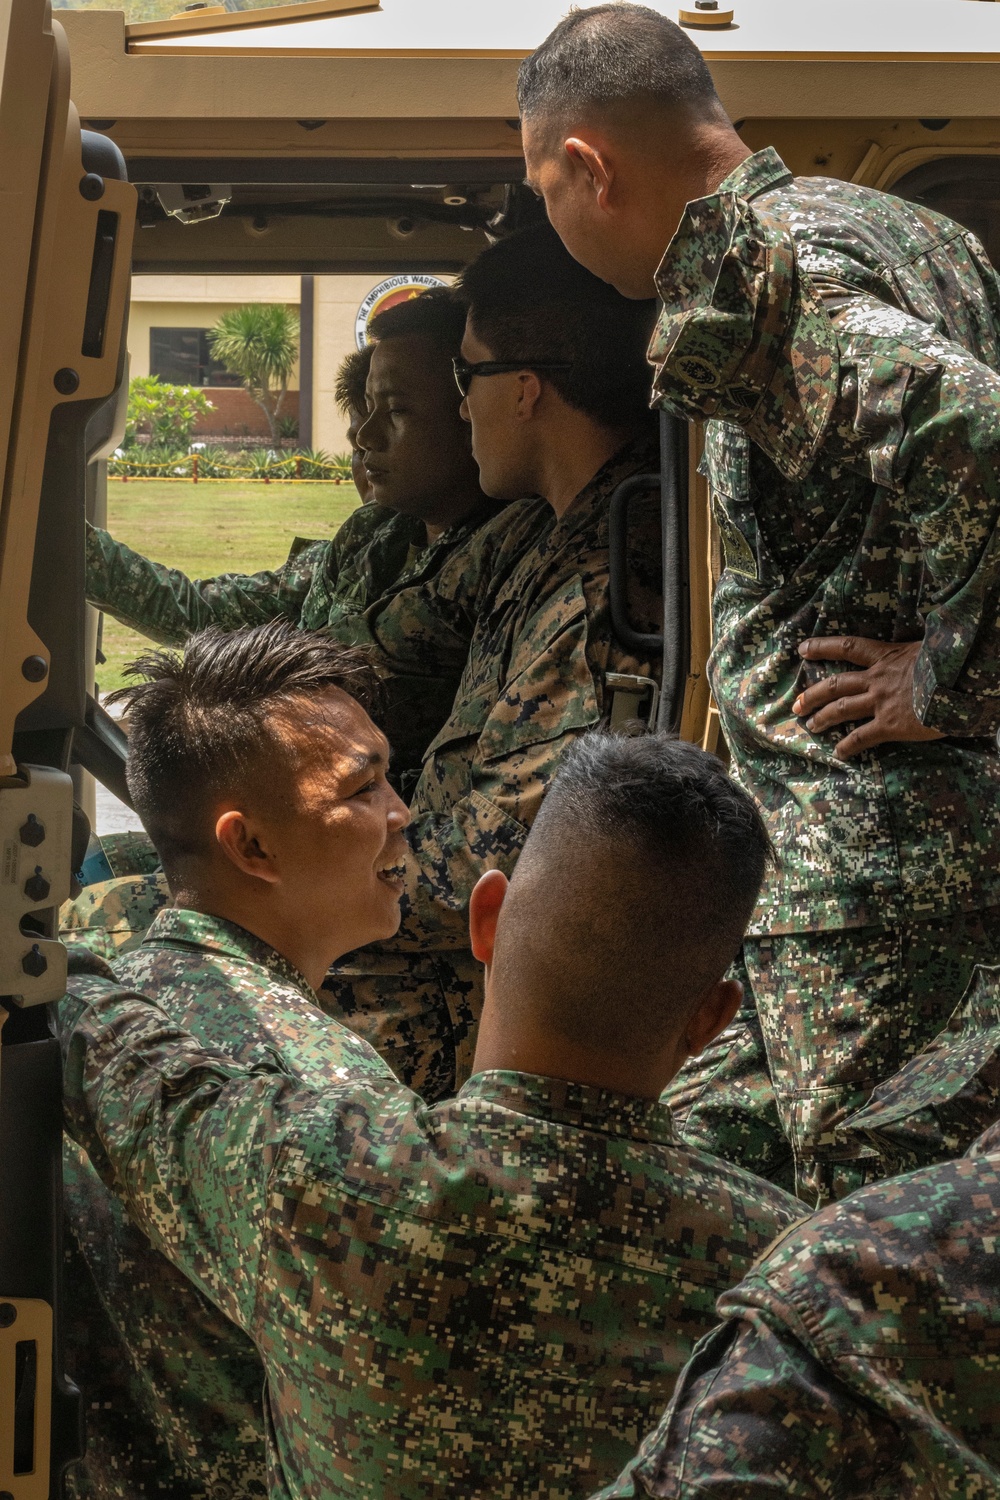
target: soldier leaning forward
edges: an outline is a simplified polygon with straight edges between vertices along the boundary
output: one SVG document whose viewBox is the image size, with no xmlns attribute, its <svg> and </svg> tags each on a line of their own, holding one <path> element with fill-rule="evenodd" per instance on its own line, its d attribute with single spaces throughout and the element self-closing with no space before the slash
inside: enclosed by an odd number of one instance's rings
<svg viewBox="0 0 1000 1500">
<path fill-rule="evenodd" d="M 850 266 L 828 296 L 805 274 L 805 264 L 832 276 L 832 257 L 800 250 L 786 224 L 819 197 L 830 217 L 859 215 L 859 189 L 824 184 L 821 191 L 793 181 L 772 153 L 762 153 L 736 170 L 714 197 L 693 205 L 658 273 L 666 307 L 653 344 L 658 399 L 691 415 L 708 416 L 705 463 L 723 536 L 726 568 L 716 593 L 712 680 L 735 768 L 765 810 L 784 865 L 755 915 L 742 955 L 783 1126 L 791 1138 L 803 1191 L 828 1193 L 853 1148 L 837 1138 L 836 1125 L 940 1027 L 960 998 L 974 962 L 1000 957 L 1000 763 L 990 734 L 1000 713 L 992 607 L 1000 576 L 991 541 L 1000 512 L 993 458 L 1000 446 L 1000 379 L 949 335 L 968 331 L 959 307 L 949 327 L 944 296 L 936 328 L 914 315 L 935 288 L 976 296 L 971 251 L 955 228 L 901 205 L 873 219 L 882 239 L 895 245 L 899 309 L 866 291 L 846 291 Z M 922 723 L 950 737 L 837 755 L 843 731 L 802 719 L 798 697 L 824 671 L 798 653 L 804 637 L 847 635 L 919 643 L 913 699 Z M 677 312 L 677 287 L 693 275 L 702 289 L 697 307 Z M 724 373 L 723 390 L 701 387 L 699 357 Z M 774 329 L 751 353 L 754 328 Z M 706 272 L 712 252 L 721 262 L 715 281 Z M 743 408 L 751 390 L 757 399 L 752 417 Z"/>
<path fill-rule="evenodd" d="M 225 1371 L 206 1360 L 208 1335 L 217 1328 L 189 1286 L 183 1316 L 165 1328 L 149 1284 L 162 1255 L 254 1342 L 266 1375 L 268 1478 L 274 1494 L 362 1500 L 418 1500 L 430 1494 L 577 1500 L 614 1476 L 660 1413 L 694 1341 L 715 1324 L 715 1303 L 801 1207 L 778 1189 L 677 1140 L 660 1092 L 680 1062 L 728 1022 L 740 997 L 725 973 L 755 899 L 770 843 L 751 802 L 704 752 L 659 736 L 629 737 L 585 735 L 566 755 L 510 882 L 493 870 L 478 883 L 471 907 L 472 938 L 489 974 L 475 1074 L 452 1100 L 431 1107 L 380 1071 L 375 1055 L 345 1028 L 312 1012 L 286 962 L 234 926 L 178 910 L 160 915 L 159 936 L 126 961 L 131 979 L 153 985 L 167 1009 L 120 988 L 95 955 L 71 953 L 70 997 L 61 1004 L 68 1127 L 149 1240 L 132 1308 L 114 1308 L 140 1377 L 176 1404 L 162 1428 L 169 1444 L 191 1439 L 193 1465 L 207 1442 L 203 1425 Z M 257 1046 L 206 1045 L 232 1025 Z M 229 1462 L 237 1434 L 207 1446 Z M 179 1363 L 190 1324 L 193 1380 Z M 161 1280 L 177 1307 L 184 1285 Z M 376 1066 L 356 1066 L 362 1048 Z"/>
<path fill-rule="evenodd" d="M 710 673 L 735 771 L 764 809 L 784 867 L 762 897 L 742 954 L 749 1006 L 729 1048 L 683 1080 L 676 1099 L 687 1137 L 772 1173 L 791 1142 L 799 1190 L 810 1202 L 851 1188 L 867 1168 L 837 1126 L 939 1029 L 960 999 L 974 964 L 1000 954 L 1000 764 L 992 737 L 1000 720 L 1000 557 L 998 283 L 979 243 L 955 223 L 871 189 L 828 179 L 794 178 L 772 149 L 750 154 L 726 116 L 698 47 L 658 11 L 628 4 L 573 12 L 521 68 L 519 92 L 528 175 L 575 255 L 636 297 L 654 280 L 665 306 L 651 347 L 656 402 L 707 427 L 704 464 L 725 549 Z M 865 669 L 837 674 L 829 661 Z"/>
</svg>

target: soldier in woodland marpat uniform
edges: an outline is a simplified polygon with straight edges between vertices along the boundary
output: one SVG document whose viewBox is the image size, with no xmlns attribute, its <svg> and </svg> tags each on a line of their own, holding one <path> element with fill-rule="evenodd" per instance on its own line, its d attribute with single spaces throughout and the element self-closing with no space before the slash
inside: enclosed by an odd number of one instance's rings
<svg viewBox="0 0 1000 1500">
<path fill-rule="evenodd" d="M 662 626 L 657 430 L 648 410 L 649 372 L 644 353 L 654 318 L 653 303 L 629 301 L 572 260 L 547 224 L 499 241 L 466 270 L 460 291 L 469 308 L 462 358 L 456 368 L 484 492 L 503 502 L 524 494 L 542 497 L 508 506 L 422 590 L 405 590 L 371 622 L 371 637 L 391 670 L 398 671 L 420 647 L 425 616 L 473 608 L 474 622 L 468 660 L 449 716 L 430 746 L 411 803 L 403 924 L 396 938 L 338 963 L 325 988 L 344 1019 L 381 1050 L 397 1074 L 431 1101 L 448 1096 L 469 1075 L 482 996 L 481 976 L 468 948 L 466 912 L 473 885 L 486 869 L 511 872 L 564 751 L 583 733 L 612 714 L 611 672 L 659 680 L 660 660 L 637 657 L 618 643 L 610 626 L 608 537 L 610 496 L 625 478 L 653 473 L 650 488 L 631 505 L 627 560 L 632 624 L 648 634 Z M 488 567 L 479 554 L 491 548 Z"/>
<path fill-rule="evenodd" d="M 370 478 L 372 503 L 355 509 L 330 541 L 295 540 L 288 560 L 278 569 L 251 575 L 230 572 L 207 580 L 191 580 L 179 571 L 148 560 L 97 528 L 87 527 L 87 592 L 90 603 L 160 643 L 180 646 L 191 633 L 213 624 L 229 629 L 282 617 L 304 629 L 325 629 L 347 645 L 366 642 L 365 612 L 377 612 L 400 591 L 427 583 L 456 552 L 461 552 L 499 507 L 482 493 L 466 429 L 459 419 L 451 368 L 465 327 L 463 307 L 446 289 L 435 289 L 374 318 L 371 332 L 377 342 L 367 379 L 368 414 L 355 433 Z M 415 685 L 390 686 L 386 711 L 395 753 L 394 773 L 409 791 L 428 743 L 447 716 L 469 647 L 459 620 L 447 619 L 434 643 L 434 668 Z"/>
</svg>

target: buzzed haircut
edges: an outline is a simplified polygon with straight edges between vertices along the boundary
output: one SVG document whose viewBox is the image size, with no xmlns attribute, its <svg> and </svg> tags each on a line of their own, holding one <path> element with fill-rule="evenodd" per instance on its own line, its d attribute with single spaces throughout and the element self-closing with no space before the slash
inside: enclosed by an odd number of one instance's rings
<svg viewBox="0 0 1000 1500">
<path fill-rule="evenodd" d="M 500 918 L 493 964 L 500 1003 L 506 1007 L 530 1006 L 542 1024 L 577 1043 L 621 1055 L 663 1046 L 682 1031 L 703 993 L 722 978 L 740 948 L 767 868 L 775 859 L 770 839 L 754 802 L 716 758 L 696 747 L 661 734 L 627 737 L 598 731 L 583 736 L 566 751 L 515 869 Z"/>
<path fill-rule="evenodd" d="M 209 827 L 209 809 L 218 796 L 251 792 L 262 785 L 278 785 L 290 759 L 281 732 L 302 701 L 330 688 L 341 688 L 367 710 L 378 708 L 380 683 L 365 653 L 340 644 L 325 633 L 299 630 L 285 620 L 228 631 L 213 626 L 189 638 L 183 652 L 153 651 L 128 664 L 125 674 L 140 680 L 110 695 L 108 701 L 121 703 L 126 711 L 129 742 L 126 770 L 128 787 L 135 809 L 159 853 L 169 885 L 174 889 L 184 860 L 208 856 L 214 831 Z"/>
<path fill-rule="evenodd" d="M 378 343 L 393 338 L 421 336 L 434 340 L 449 357 L 458 356 L 465 326 L 465 307 L 450 288 L 432 288 L 391 307 L 372 318 L 369 332 Z"/>
<path fill-rule="evenodd" d="M 341 362 L 337 371 L 334 389 L 334 398 L 338 409 L 346 419 L 355 413 L 367 412 L 366 387 L 374 346 L 369 344 L 361 349 L 350 352 Z"/>
<path fill-rule="evenodd" d="M 574 260 L 548 222 L 527 227 L 487 248 L 464 272 L 458 289 L 468 308 L 471 329 L 496 361 L 565 363 L 568 369 L 543 373 L 564 401 L 610 428 L 641 426 L 650 422 L 651 373 L 646 354 L 656 316 L 656 300 L 629 300 Z"/>
<path fill-rule="evenodd" d="M 679 25 L 648 6 L 626 3 L 606 3 L 587 8 L 573 8 L 537 49 L 520 64 L 517 92 L 521 118 L 564 120 L 617 112 L 623 105 L 647 104 L 667 111 L 685 109 L 708 115 L 725 115 L 708 67 L 694 41 Z"/>
</svg>

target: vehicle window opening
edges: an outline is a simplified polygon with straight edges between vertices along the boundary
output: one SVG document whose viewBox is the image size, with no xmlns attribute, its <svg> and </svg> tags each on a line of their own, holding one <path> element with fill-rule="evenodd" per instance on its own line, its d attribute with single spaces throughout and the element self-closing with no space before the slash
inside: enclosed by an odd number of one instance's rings
<svg viewBox="0 0 1000 1500">
<path fill-rule="evenodd" d="M 81 353 L 88 358 L 102 358 L 104 339 L 119 221 L 118 213 L 103 210 L 98 214 Z"/>
<path fill-rule="evenodd" d="M 34 1340 L 17 1342 L 15 1346 L 15 1391 L 13 1472 L 15 1476 L 34 1473 L 35 1427 L 35 1411 L 37 1380 L 37 1345 Z"/>
</svg>

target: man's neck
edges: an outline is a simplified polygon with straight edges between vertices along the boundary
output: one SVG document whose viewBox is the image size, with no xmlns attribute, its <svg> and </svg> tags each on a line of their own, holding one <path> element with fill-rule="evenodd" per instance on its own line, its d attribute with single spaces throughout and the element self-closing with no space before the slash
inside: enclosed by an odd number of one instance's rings
<svg viewBox="0 0 1000 1500">
<path fill-rule="evenodd" d="M 605 465 L 635 433 L 627 429 L 613 429 L 597 424 L 590 417 L 566 407 L 538 455 L 537 493 L 547 500 L 559 519 L 565 514 L 577 496 Z"/>
<path fill-rule="evenodd" d="M 318 990 L 329 967 L 338 954 L 329 952 L 329 939 L 325 943 L 312 932 L 298 932 L 263 903 L 249 903 L 233 897 L 229 892 L 208 889 L 200 891 L 188 887 L 177 890 L 172 904 L 176 907 L 191 910 L 235 924 L 273 949 L 301 974 L 313 990 Z"/>
<path fill-rule="evenodd" d="M 522 1072 L 596 1087 L 638 1098 L 658 1099 L 676 1070 L 664 1056 L 615 1056 L 575 1044 L 565 1037 L 534 1027 L 522 1020 L 509 1026 L 497 1024 L 495 1017 L 508 1009 L 501 1000 L 497 1005 L 487 1004 L 482 1017 L 473 1067 L 474 1072 L 498 1070 Z"/>
<path fill-rule="evenodd" d="M 451 498 L 452 502 L 444 513 L 439 513 L 432 519 L 424 518 L 424 522 L 428 544 L 438 540 L 446 531 L 462 523 L 482 505 L 486 497 L 478 485 Z"/>
</svg>

